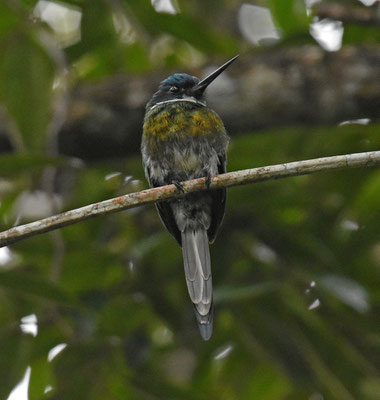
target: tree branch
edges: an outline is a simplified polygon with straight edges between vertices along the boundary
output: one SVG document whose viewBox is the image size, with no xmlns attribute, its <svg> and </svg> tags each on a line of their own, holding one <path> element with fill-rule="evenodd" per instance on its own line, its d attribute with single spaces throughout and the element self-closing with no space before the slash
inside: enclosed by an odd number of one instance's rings
<svg viewBox="0 0 380 400">
<path fill-rule="evenodd" d="M 23 225 L 15 227 L 0 233 L 0 248 L 21 240 L 95 217 L 140 206 L 146 204 L 178 197 L 184 195 L 173 185 L 165 186 L 128 194 L 72 210 Z M 380 150 L 371 152 L 359 153 L 313 159 L 231 172 L 213 177 L 210 188 L 215 189 L 223 187 L 229 187 L 257 182 L 325 171 L 368 166 L 380 165 Z M 183 187 L 186 193 L 206 190 L 205 177 L 184 182 Z"/>
</svg>

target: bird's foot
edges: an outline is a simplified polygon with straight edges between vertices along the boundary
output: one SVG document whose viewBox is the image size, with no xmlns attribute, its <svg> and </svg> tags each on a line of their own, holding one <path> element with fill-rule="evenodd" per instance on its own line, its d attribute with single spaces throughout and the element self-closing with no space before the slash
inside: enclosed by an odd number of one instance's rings
<svg viewBox="0 0 380 400">
<path fill-rule="evenodd" d="M 209 174 L 207 174 L 206 177 L 206 181 L 205 181 L 207 189 L 209 189 L 211 185 L 212 176 Z"/>
<path fill-rule="evenodd" d="M 185 193 L 184 187 L 183 186 L 181 182 L 176 180 L 174 180 L 173 179 L 172 184 L 176 185 L 175 186 L 180 192 Z"/>
</svg>

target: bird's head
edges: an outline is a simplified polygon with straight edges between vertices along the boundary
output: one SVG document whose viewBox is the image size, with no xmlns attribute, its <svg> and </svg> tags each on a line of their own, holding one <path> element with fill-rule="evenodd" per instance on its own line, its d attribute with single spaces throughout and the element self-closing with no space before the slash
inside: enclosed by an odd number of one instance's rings
<svg viewBox="0 0 380 400">
<path fill-rule="evenodd" d="M 184 73 L 176 73 L 170 76 L 163 81 L 161 83 L 158 90 L 147 104 L 147 109 L 149 109 L 158 103 L 173 100 L 179 100 L 181 99 L 197 101 L 202 101 L 205 90 L 209 84 L 213 81 L 231 64 L 236 60 L 238 56 L 235 56 L 204 79 L 200 81 L 198 78 Z"/>
</svg>

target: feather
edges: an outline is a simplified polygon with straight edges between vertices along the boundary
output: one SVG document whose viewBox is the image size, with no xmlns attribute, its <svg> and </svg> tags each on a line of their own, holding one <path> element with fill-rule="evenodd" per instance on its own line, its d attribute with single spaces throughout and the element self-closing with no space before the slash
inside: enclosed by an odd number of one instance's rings
<svg viewBox="0 0 380 400">
<path fill-rule="evenodd" d="M 210 192 L 212 197 L 212 206 L 211 208 L 212 212 L 211 219 L 211 223 L 209 228 L 207 232 L 210 243 L 214 242 L 217 232 L 223 220 L 225 211 L 226 203 L 226 190 L 224 187 L 223 189 L 213 190 Z M 221 174 L 226 172 L 226 155 L 219 155 L 218 160 L 218 173 Z"/>
<path fill-rule="evenodd" d="M 179 230 L 176 222 L 174 218 L 173 211 L 172 207 L 170 203 L 166 201 L 163 201 L 155 204 L 162 222 L 169 232 L 176 240 L 179 244 L 180 246 L 181 244 L 181 234 Z"/>
<path fill-rule="evenodd" d="M 212 299 L 212 287 L 211 266 L 209 249 L 207 233 L 205 229 L 200 229 L 194 230 L 190 229 L 186 229 L 181 234 L 185 273 L 188 290 L 195 309 L 195 312 L 202 337 L 207 340 L 211 337 L 212 331 L 213 314 Z"/>
</svg>

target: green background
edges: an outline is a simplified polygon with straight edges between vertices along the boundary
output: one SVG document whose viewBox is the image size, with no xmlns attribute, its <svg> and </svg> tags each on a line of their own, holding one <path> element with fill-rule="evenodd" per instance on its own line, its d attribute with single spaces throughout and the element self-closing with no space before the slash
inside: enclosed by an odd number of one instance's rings
<svg viewBox="0 0 380 400">
<path fill-rule="evenodd" d="M 213 338 L 208 342 L 201 341 L 184 281 L 181 250 L 162 226 L 152 205 L 85 222 L 12 245 L 13 260 L 0 268 L 0 398 L 6 398 L 30 365 L 32 369 L 29 391 L 29 399 L 247 399 L 374 400 L 380 397 L 380 171 L 376 168 L 363 168 L 272 181 L 229 189 L 226 218 L 211 252 L 216 307 Z M 180 15 L 157 13 L 149 1 L 133 0 L 108 1 L 76 0 L 60 2 L 82 12 L 80 41 L 66 47 L 54 47 L 60 40 L 47 25 L 30 17 L 36 0 L 0 2 L 0 100 L 11 123 L 13 152 L 0 155 L 0 228 L 4 231 L 15 223 L 15 210 L 22 192 L 41 190 L 41 182 L 52 168 L 73 168 L 74 160 L 56 154 L 51 133 L 60 117 L 54 108 L 58 98 L 82 83 L 91 84 L 118 74 L 141 78 L 158 69 L 157 83 L 168 74 L 165 70 L 183 70 L 196 55 L 204 65 L 211 58 L 220 64 L 240 51 L 242 62 L 262 48 L 250 45 L 222 17 L 236 15 L 239 1 L 176 1 Z M 375 120 L 367 125 L 294 126 L 239 134 L 231 142 L 228 167 L 230 171 L 323 156 L 380 149 L 380 123 Z M 123 159 L 94 160 L 75 169 L 75 184 L 65 198 L 64 210 L 147 188 L 138 152 Z M 289 46 L 316 45 L 308 31 L 312 16 L 307 16 L 303 0 L 273 1 L 257 3 L 269 7 L 282 36 L 271 51 L 285 51 Z M 375 46 L 379 37 L 371 25 L 346 24 L 342 48 L 348 45 Z M 132 25 L 133 41 L 122 40 L 113 23 L 114 14 L 124 15 Z M 39 330 L 36 338 L 22 333 L 19 326 L 21 317 L 35 313 Z M 68 347 L 51 362 L 46 361 L 49 350 L 61 342 Z M 60 77 L 66 81 L 64 89 L 52 85 Z M 157 53 L 152 52 L 158 39 L 165 43 Z M 104 179 L 116 170 L 121 174 Z M 309 309 L 317 299 L 320 306 Z M 339 2 L 348 7 L 355 2 Z M 43 394 L 49 384 L 54 389 Z"/>
</svg>

